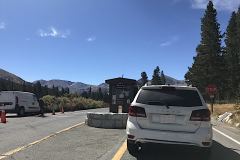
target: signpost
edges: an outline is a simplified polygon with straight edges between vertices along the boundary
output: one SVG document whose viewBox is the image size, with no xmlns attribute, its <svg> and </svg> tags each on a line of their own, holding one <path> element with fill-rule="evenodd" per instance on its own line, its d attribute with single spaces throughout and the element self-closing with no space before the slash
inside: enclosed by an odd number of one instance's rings
<svg viewBox="0 0 240 160">
<path fill-rule="evenodd" d="M 133 79 L 129 79 L 120 77 L 120 78 L 109 79 L 105 81 L 108 85 L 109 83 L 109 93 L 112 100 L 110 106 L 110 112 L 117 113 L 120 111 L 124 112 L 122 113 L 127 113 L 128 111 L 128 107 L 130 106 L 130 102 L 133 101 L 134 98 L 137 90 L 137 81 Z M 119 106 L 123 106 L 122 107 L 119 111 Z"/>
<path fill-rule="evenodd" d="M 215 96 L 217 92 L 217 88 L 216 85 L 212 84 L 209 84 L 206 89 L 207 92 L 211 100 L 211 111 L 213 114 L 213 107 Z"/>
</svg>

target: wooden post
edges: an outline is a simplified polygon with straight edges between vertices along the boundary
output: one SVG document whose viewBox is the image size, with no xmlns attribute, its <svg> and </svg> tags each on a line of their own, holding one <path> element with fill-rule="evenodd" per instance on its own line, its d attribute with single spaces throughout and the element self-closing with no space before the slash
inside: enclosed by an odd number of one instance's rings
<svg viewBox="0 0 240 160">
<path fill-rule="evenodd" d="M 211 101 L 211 111 L 213 115 L 214 109 L 213 111 L 214 99 L 215 96 L 214 95 L 210 95 Z"/>
<path fill-rule="evenodd" d="M 213 101 L 212 99 L 211 106 L 211 111 L 213 115 Z"/>
</svg>

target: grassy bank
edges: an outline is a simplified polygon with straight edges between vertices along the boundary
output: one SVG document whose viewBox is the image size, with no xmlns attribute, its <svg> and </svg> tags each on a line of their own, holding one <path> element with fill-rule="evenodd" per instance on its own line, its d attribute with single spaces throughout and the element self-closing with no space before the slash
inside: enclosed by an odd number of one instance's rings
<svg viewBox="0 0 240 160">
<path fill-rule="evenodd" d="M 218 116 L 226 112 L 231 112 L 236 111 L 235 105 L 237 104 L 214 104 L 213 108 L 214 112 L 213 111 L 213 116 Z M 212 105 L 208 104 L 209 109 L 211 110 L 211 106 Z"/>
</svg>

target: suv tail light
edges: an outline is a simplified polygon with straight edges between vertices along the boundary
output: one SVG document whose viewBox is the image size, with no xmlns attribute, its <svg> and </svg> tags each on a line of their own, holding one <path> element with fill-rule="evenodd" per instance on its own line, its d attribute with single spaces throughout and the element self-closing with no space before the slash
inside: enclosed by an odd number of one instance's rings
<svg viewBox="0 0 240 160">
<path fill-rule="evenodd" d="M 210 117 L 211 113 L 209 109 L 201 109 L 199 110 L 194 110 L 191 115 L 190 120 L 193 121 L 210 121 Z"/>
<path fill-rule="evenodd" d="M 145 109 L 141 107 L 134 106 L 130 106 L 129 109 L 129 115 L 135 117 L 146 117 Z"/>
</svg>

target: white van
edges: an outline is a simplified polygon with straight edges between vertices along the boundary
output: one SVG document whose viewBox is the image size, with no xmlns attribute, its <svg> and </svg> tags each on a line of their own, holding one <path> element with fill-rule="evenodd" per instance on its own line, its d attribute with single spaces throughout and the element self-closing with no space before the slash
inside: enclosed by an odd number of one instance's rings
<svg viewBox="0 0 240 160">
<path fill-rule="evenodd" d="M 27 92 L 15 91 L 1 91 L 0 94 L 0 110 L 5 110 L 6 113 L 16 113 L 20 116 L 26 115 L 24 114 L 26 113 L 39 113 L 40 111 L 40 107 L 37 99 L 35 95 L 35 94 Z"/>
</svg>

